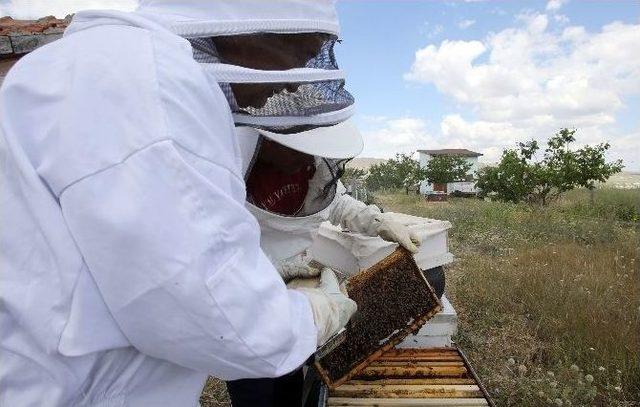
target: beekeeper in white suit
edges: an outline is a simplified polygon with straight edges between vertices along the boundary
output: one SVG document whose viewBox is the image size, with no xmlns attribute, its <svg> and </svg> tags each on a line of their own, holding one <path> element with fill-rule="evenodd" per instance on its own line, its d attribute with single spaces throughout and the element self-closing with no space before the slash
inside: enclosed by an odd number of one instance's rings
<svg viewBox="0 0 640 407">
<path fill-rule="evenodd" d="M 257 143 L 249 142 L 244 144 L 245 162 L 249 163 L 246 170 L 248 208 L 258 219 L 262 233 L 261 244 L 265 252 L 272 260 L 285 281 L 314 277 L 320 274 L 320 264 L 315 264 L 309 249 L 321 223 L 327 220 L 336 225 L 340 225 L 352 232 L 381 237 L 398 242 L 410 251 L 415 252 L 420 240 L 403 225 L 384 214 L 374 205 L 368 206 L 346 194 L 346 190 L 338 180 L 347 157 L 359 154 L 362 147 L 358 134 L 348 121 L 334 126 L 331 133 L 325 129 L 298 133 L 295 138 L 263 130 L 243 128 L 238 131 L 241 140 L 257 140 Z M 258 400 L 272 399 L 271 406 L 291 406 L 300 405 L 303 379 L 302 370 L 300 369 L 278 379 L 239 379 L 227 384 L 234 406 L 257 405 Z M 332 151 L 332 145 L 340 144 L 344 147 L 344 138 L 352 138 L 352 148 Z M 340 141 L 332 140 L 334 134 L 341 137 Z M 307 137 L 312 143 L 304 142 Z"/>
<path fill-rule="evenodd" d="M 24 57 L 7 76 L 0 92 L 1 221 L 0 230 L 1 254 L 0 406 L 195 406 L 207 373 L 226 379 L 281 376 L 299 367 L 311 353 L 348 320 L 356 305 L 338 290 L 333 273 L 324 271 L 322 287 L 306 291 L 288 290 L 259 245 L 260 234 L 256 221 L 245 208 L 245 187 L 234 126 L 235 108 L 224 95 L 234 74 L 251 78 L 249 70 L 205 69 L 193 59 L 191 45 L 179 35 L 230 32 L 335 30 L 335 11 L 331 2 L 290 0 L 275 2 L 247 0 L 221 2 L 151 1 L 135 13 L 100 11 L 77 13 L 63 38 Z M 330 78 L 314 69 L 291 73 L 293 77 Z M 270 78 L 288 78 L 286 73 L 273 71 Z M 334 115 L 335 124 L 347 116 Z"/>
<path fill-rule="evenodd" d="M 366 205 L 348 196 L 339 180 L 347 160 L 359 154 L 364 146 L 360 134 L 348 120 L 353 111 L 353 98 L 344 88 L 343 73 L 338 68 L 333 51 L 338 36 L 337 23 L 333 25 L 304 28 L 291 26 L 267 32 L 259 25 L 254 32 L 232 33 L 200 30 L 184 34 L 192 44 L 195 58 L 207 72 L 215 72 L 233 113 L 243 159 L 243 172 L 247 185 L 247 206 L 259 221 L 262 235 L 261 244 L 266 254 L 275 264 L 285 281 L 318 275 L 321 271 L 312 265 L 308 250 L 321 223 L 328 220 L 352 231 L 396 241 L 411 251 L 416 251 L 417 239 L 407 228 L 381 213 L 377 207 Z M 227 382 L 233 406 L 300 406 L 303 378 L 300 370 L 276 379 L 243 379 Z"/>
</svg>

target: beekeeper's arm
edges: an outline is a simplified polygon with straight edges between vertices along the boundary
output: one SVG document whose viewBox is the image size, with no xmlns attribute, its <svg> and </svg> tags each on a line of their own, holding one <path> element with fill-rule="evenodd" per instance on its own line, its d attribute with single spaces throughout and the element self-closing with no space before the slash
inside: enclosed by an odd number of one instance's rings
<svg viewBox="0 0 640 407">
<path fill-rule="evenodd" d="M 241 204 L 236 201 L 224 184 L 240 183 L 228 170 L 210 165 L 209 174 L 216 178 L 206 178 L 185 161 L 182 154 L 189 154 L 169 140 L 155 144 L 133 154 L 123 162 L 70 186 L 62 195 L 61 202 L 69 227 L 112 315 L 129 341 L 143 353 L 224 378 L 279 376 L 301 365 L 316 348 L 317 334 L 310 305 L 305 296 L 297 291 L 286 289 L 284 283 L 260 249 L 258 226 Z M 223 180 L 218 186 L 208 179 Z"/>
<path fill-rule="evenodd" d="M 374 205 L 368 205 L 355 199 L 346 193 L 345 188 L 339 180 L 338 184 L 336 202 L 330 214 L 329 221 L 335 225 L 339 225 L 353 232 L 360 233 L 369 236 L 379 236 L 386 240 L 396 242 L 408 250 L 415 253 L 418 250 L 416 245 L 420 245 L 420 239 L 416 234 L 412 232 L 404 225 L 396 221 L 386 214 L 382 213 L 378 207 Z"/>
<path fill-rule="evenodd" d="M 311 304 L 304 293 L 288 289 L 259 247 L 259 225 L 244 207 L 244 185 L 240 172 L 231 116 L 221 91 L 205 79 L 199 66 L 193 61 L 187 43 L 170 38 L 159 40 L 136 29 L 105 28 L 106 34 L 93 30 L 72 34 L 79 37 L 78 49 L 85 53 L 76 61 L 72 81 L 59 88 L 60 97 L 45 94 L 40 100 L 39 112 L 55 109 L 56 140 L 39 145 L 43 158 L 41 173 L 59 200 L 67 225 L 112 316 L 130 343 L 142 353 L 225 379 L 279 376 L 299 367 L 314 351 L 319 341 Z"/>
</svg>

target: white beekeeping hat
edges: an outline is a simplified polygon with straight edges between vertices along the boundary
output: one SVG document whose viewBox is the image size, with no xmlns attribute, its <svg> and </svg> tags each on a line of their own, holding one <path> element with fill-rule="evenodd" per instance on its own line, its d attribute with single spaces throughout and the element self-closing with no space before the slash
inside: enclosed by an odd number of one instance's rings
<svg viewBox="0 0 640 407">
<path fill-rule="evenodd" d="M 174 24 L 174 32 L 182 36 L 189 37 L 220 35 L 234 35 L 246 33 L 265 32 L 279 32 L 283 33 L 300 32 L 323 32 L 337 35 L 339 31 L 339 25 L 333 0 L 224 0 L 220 1 L 206 0 L 140 0 L 139 11 L 170 15 Z"/>
<path fill-rule="evenodd" d="M 347 120 L 354 114 L 354 99 L 345 88 L 344 72 L 338 67 L 333 50 L 339 34 L 339 25 L 333 0 L 221 0 L 217 1 L 195 0 L 141 0 L 139 12 L 161 15 L 173 32 L 190 40 L 194 51 L 194 57 L 212 79 L 219 83 L 229 103 L 236 126 L 249 126 L 263 136 L 298 151 L 326 158 L 350 158 L 359 154 L 363 147 L 363 141 L 358 129 Z M 229 63 L 219 51 L 215 40 L 224 37 L 259 35 L 266 33 L 281 34 L 321 33 L 321 41 L 303 65 L 283 70 L 269 70 Z M 241 86 L 273 86 L 278 89 L 260 106 L 241 105 L 233 90 Z"/>
</svg>

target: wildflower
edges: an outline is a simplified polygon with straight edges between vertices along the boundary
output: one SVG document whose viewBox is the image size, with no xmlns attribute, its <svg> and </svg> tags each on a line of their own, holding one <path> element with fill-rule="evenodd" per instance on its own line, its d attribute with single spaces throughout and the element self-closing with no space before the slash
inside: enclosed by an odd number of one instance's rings
<svg viewBox="0 0 640 407">
<path fill-rule="evenodd" d="M 562 406 L 563 405 L 563 401 L 559 398 L 555 398 L 557 399 L 554 399 L 554 404 L 558 406 Z"/>
<path fill-rule="evenodd" d="M 521 365 L 518 366 L 518 369 L 519 373 L 523 375 L 527 373 L 527 369 L 526 366 L 521 364 Z"/>
<path fill-rule="evenodd" d="M 570 366 L 571 370 L 572 370 L 576 372 L 578 372 L 580 369 L 577 365 L 573 364 Z"/>
<path fill-rule="evenodd" d="M 606 369 L 605 367 L 601 366 L 599 366 L 598 369 L 600 372 L 604 372 Z"/>
<path fill-rule="evenodd" d="M 594 378 L 591 374 L 587 374 L 585 377 L 585 381 L 588 383 L 592 383 L 594 379 Z"/>
<path fill-rule="evenodd" d="M 617 392 L 621 392 L 622 389 L 621 386 L 615 386 L 614 388 Z"/>
<path fill-rule="evenodd" d="M 507 360 L 507 364 L 512 366 L 515 365 L 515 361 L 514 358 L 510 358 Z"/>
</svg>

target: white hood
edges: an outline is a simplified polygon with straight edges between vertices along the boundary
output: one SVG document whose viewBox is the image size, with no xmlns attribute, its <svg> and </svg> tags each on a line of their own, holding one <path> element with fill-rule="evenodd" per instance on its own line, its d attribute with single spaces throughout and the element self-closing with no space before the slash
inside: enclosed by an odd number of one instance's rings
<svg viewBox="0 0 640 407">
<path fill-rule="evenodd" d="M 267 113 L 248 113 L 239 109 L 234 110 L 235 102 L 230 100 L 235 125 L 256 128 L 264 136 L 293 149 L 309 154 L 327 158 L 350 158 L 359 154 L 363 147 L 362 137 L 355 126 L 347 121 L 354 113 L 353 99 L 338 83 L 344 80 L 344 71 L 339 70 L 331 53 L 331 58 L 327 57 L 327 66 L 302 67 L 280 71 L 251 69 L 208 60 L 204 62 L 198 59 L 204 71 L 215 81 L 220 83 L 229 99 L 234 99 L 228 83 L 262 84 L 275 83 L 292 83 L 307 84 L 300 87 L 300 94 L 286 94 L 274 95 L 264 109 Z M 320 32 L 338 36 L 339 24 L 333 0 L 220 0 L 216 1 L 194 0 L 141 0 L 138 12 L 160 22 L 172 32 L 189 39 L 264 32 L 285 33 Z M 298 126 L 308 126 L 317 127 L 310 130 L 292 133 L 284 130 Z M 250 140 L 241 140 L 240 145 L 255 146 L 255 137 Z M 243 138 L 245 132 L 240 131 L 238 137 Z M 249 147 L 248 154 L 252 158 L 253 152 Z"/>
<path fill-rule="evenodd" d="M 276 1 L 252 0 L 217 1 L 199 0 L 141 0 L 138 12 L 167 15 L 168 20 L 172 21 L 171 28 L 177 34 L 190 37 L 216 35 L 234 35 L 259 31 L 288 33 L 297 32 L 324 32 L 337 35 L 339 31 L 339 25 L 333 0 L 282 0 Z"/>
</svg>

